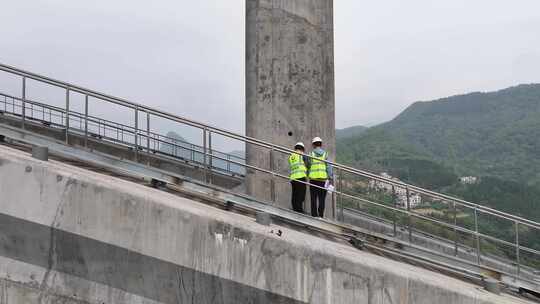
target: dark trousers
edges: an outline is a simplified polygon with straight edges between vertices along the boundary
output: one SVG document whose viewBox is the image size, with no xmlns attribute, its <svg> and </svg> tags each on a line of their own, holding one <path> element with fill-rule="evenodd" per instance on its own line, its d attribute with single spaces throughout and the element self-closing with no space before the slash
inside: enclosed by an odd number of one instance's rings
<svg viewBox="0 0 540 304">
<path fill-rule="evenodd" d="M 312 216 L 317 217 L 324 217 L 325 202 L 327 191 L 324 187 L 325 187 L 325 180 L 311 180 L 310 182 L 313 186 L 310 186 L 311 206 L 311 212 Z M 314 186 L 318 186 L 319 187 L 314 187 Z"/>
<path fill-rule="evenodd" d="M 304 213 L 303 206 L 305 200 L 306 192 L 306 184 L 301 182 L 306 182 L 306 178 L 300 178 L 302 179 L 295 180 L 291 180 L 292 192 L 291 198 L 292 206 L 293 210 L 297 212 Z"/>
</svg>

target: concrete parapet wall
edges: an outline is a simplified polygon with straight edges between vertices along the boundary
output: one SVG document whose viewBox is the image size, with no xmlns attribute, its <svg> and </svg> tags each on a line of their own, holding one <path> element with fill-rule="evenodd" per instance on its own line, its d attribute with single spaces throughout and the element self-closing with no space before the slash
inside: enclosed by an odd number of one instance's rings
<svg viewBox="0 0 540 304">
<path fill-rule="evenodd" d="M 115 178 L 87 171 L 52 161 L 42 162 L 0 145 L 0 303 L 287 303 L 522 303 L 514 298 L 489 294 L 472 285 L 425 270 L 359 251 L 349 246 L 278 226 L 261 226 L 248 217 L 227 212 L 196 202 Z"/>
</svg>

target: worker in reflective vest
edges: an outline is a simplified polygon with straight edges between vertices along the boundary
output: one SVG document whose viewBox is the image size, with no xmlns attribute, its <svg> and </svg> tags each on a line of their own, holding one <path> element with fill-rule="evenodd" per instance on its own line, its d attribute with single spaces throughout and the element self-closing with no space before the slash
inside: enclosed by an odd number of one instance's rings
<svg viewBox="0 0 540 304">
<path fill-rule="evenodd" d="M 306 193 L 307 173 L 307 168 L 306 164 L 308 160 L 308 157 L 304 156 L 305 148 L 304 144 L 301 141 L 294 146 L 295 152 L 290 154 L 289 159 L 290 177 L 292 190 L 291 197 L 291 201 L 293 210 L 297 212 L 304 213 L 303 205 L 305 200 Z"/>
<path fill-rule="evenodd" d="M 324 217 L 325 205 L 325 201 L 327 192 L 326 188 L 333 182 L 333 176 L 332 167 L 323 161 L 328 160 L 328 154 L 322 147 L 322 138 L 316 137 L 312 140 L 313 150 L 310 154 L 310 160 L 309 173 L 310 185 L 311 207 L 311 214 L 315 217 Z"/>
</svg>

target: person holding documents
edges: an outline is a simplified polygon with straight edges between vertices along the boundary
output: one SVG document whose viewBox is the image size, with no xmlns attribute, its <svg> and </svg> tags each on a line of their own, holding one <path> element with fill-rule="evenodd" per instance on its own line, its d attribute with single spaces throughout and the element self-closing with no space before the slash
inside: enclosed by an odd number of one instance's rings
<svg viewBox="0 0 540 304">
<path fill-rule="evenodd" d="M 332 166 L 328 165 L 325 161 L 328 161 L 328 154 L 322 147 L 322 138 L 316 137 L 312 140 L 313 150 L 310 154 L 311 157 L 308 176 L 310 180 L 311 211 L 312 216 L 324 218 L 326 193 L 328 188 L 333 188 L 332 184 L 333 178 Z"/>
</svg>

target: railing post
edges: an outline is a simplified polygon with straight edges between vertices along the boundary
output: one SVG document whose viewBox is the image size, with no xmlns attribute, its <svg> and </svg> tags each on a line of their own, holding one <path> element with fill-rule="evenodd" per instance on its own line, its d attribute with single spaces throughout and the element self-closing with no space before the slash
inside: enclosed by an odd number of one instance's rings
<svg viewBox="0 0 540 304">
<path fill-rule="evenodd" d="M 516 260 L 517 272 L 517 276 L 520 277 L 521 267 L 520 262 L 520 249 L 519 230 L 519 222 L 517 221 L 515 221 L 515 237 L 516 255 Z"/>
<path fill-rule="evenodd" d="M 344 215 L 343 194 L 343 178 L 342 176 L 343 172 L 341 168 L 338 168 L 338 180 L 337 185 L 339 188 L 339 190 L 337 196 L 338 202 L 340 209 L 340 217 L 342 222 L 345 222 Z"/>
<path fill-rule="evenodd" d="M 393 216 L 393 236 L 396 237 L 397 235 L 397 223 L 396 212 L 395 210 L 392 212 Z M 397 198 L 396 194 L 395 187 L 396 186 L 392 185 L 392 198 L 393 206 L 394 208 L 398 208 L 397 205 Z"/>
<path fill-rule="evenodd" d="M 207 141 L 206 132 L 207 132 L 206 128 L 203 128 L 203 163 L 205 170 L 204 169 L 205 182 L 208 183 L 208 173 L 206 169 L 207 165 Z"/>
<path fill-rule="evenodd" d="M 88 95 L 85 95 L 85 131 L 85 147 L 88 148 Z"/>
<path fill-rule="evenodd" d="M 453 206 L 454 224 L 454 244 L 455 256 L 458 256 L 458 239 L 459 237 L 457 227 L 457 208 L 456 203 L 457 202 L 453 201 Z"/>
<path fill-rule="evenodd" d="M 334 188 L 334 191 L 330 193 L 332 202 L 332 208 L 333 220 L 337 221 L 338 219 L 337 202 L 337 195 Z M 332 182 L 334 186 L 336 183 L 336 181 L 334 180 Z"/>
<path fill-rule="evenodd" d="M 25 127 L 25 118 L 26 96 L 26 78 L 24 75 L 22 78 L 22 113 L 21 111 L 22 119 L 22 128 L 24 131 Z M 15 111 L 14 109 L 14 113 L 15 115 Z M 15 103 L 14 101 L 13 104 Z"/>
<path fill-rule="evenodd" d="M 65 136 L 65 140 L 66 144 L 69 144 L 69 121 L 70 117 L 69 113 L 70 109 L 70 91 L 69 87 L 66 87 L 66 123 Z"/>
<path fill-rule="evenodd" d="M 135 125 L 134 140 L 135 156 L 135 160 L 137 163 L 138 159 L 138 107 L 135 107 Z"/>
<path fill-rule="evenodd" d="M 213 160 L 212 141 L 212 132 L 210 131 L 208 131 L 208 137 L 209 155 L 209 164 L 207 169 L 209 177 L 209 182 L 212 183 L 213 181 L 213 176 L 212 172 L 213 166 Z"/>
<path fill-rule="evenodd" d="M 474 213 L 475 231 L 476 242 L 477 258 L 477 264 L 480 265 L 481 263 L 480 243 L 479 229 L 478 216 L 478 211 L 476 206 L 474 209 Z"/>
<path fill-rule="evenodd" d="M 270 163 L 270 170 L 272 173 L 271 179 L 270 184 L 271 182 L 270 189 L 270 194 L 272 203 L 275 203 L 276 201 L 276 188 L 275 181 L 274 158 L 274 148 L 272 147 L 270 151 L 269 159 Z"/>
<path fill-rule="evenodd" d="M 148 158 L 148 162 L 149 164 L 150 156 L 150 114 L 147 110 L 146 115 L 147 113 L 147 146 Z"/>
<path fill-rule="evenodd" d="M 406 205 L 408 217 L 408 226 L 409 242 L 412 243 L 412 223 L 410 203 L 410 193 L 408 185 L 406 188 Z"/>
</svg>

